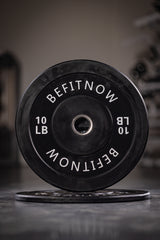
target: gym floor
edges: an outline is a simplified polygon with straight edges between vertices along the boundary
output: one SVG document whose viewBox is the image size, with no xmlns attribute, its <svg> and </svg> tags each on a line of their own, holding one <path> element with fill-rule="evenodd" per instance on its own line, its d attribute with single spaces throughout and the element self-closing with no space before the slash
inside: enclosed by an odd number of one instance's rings
<svg viewBox="0 0 160 240">
<path fill-rule="evenodd" d="M 0 186 L 0 240 L 17 240 L 24 239 L 22 240 L 60 239 L 70 240 L 75 239 L 100 239 L 131 239 L 152 240 L 160 239 L 160 192 L 159 187 L 160 183 L 159 179 L 160 169 L 145 169 L 138 167 L 129 174 L 129 175 L 120 182 L 111 188 L 140 189 L 150 190 L 151 198 L 147 200 L 131 202 L 88 204 L 64 204 L 44 203 L 24 202 L 16 201 L 14 198 L 15 193 L 19 191 L 32 190 L 49 190 L 54 188 L 43 181 L 39 178 L 28 168 L 23 168 L 20 170 L 11 170 L 6 173 L 5 171 L 0 173 L 1 177 Z"/>
</svg>

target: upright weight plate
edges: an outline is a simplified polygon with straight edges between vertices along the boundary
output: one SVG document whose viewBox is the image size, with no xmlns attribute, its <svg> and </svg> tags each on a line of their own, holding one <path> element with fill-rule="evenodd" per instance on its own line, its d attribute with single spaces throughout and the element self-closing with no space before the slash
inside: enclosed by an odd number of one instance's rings
<svg viewBox="0 0 160 240">
<path fill-rule="evenodd" d="M 25 93 L 23 97 L 17 112 L 16 127 L 17 137 L 22 154 L 29 165 L 39 176 L 51 184 L 64 189 L 74 191 L 91 191 L 101 189 L 110 186 L 118 181 L 128 174 L 135 166 L 139 160 L 144 150 L 148 134 L 148 124 L 146 110 L 144 103 L 140 94 L 131 81 L 115 69 L 105 64 L 99 62 L 86 60 L 75 60 L 58 64 L 48 69 L 33 81 Z"/>
</svg>

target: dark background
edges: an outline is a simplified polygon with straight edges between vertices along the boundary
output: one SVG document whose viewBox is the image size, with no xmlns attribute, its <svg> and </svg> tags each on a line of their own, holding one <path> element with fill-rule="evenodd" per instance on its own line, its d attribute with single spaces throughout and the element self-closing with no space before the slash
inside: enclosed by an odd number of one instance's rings
<svg viewBox="0 0 160 240">
<path fill-rule="evenodd" d="M 6 150 L 8 152 L 13 152 L 17 141 L 12 140 L 14 133 L 14 122 L 16 109 L 20 98 L 27 87 L 34 78 L 47 68 L 57 63 L 68 60 L 75 59 L 90 59 L 104 62 L 114 67 L 131 78 L 139 88 L 145 99 L 148 108 L 151 131 L 151 135 L 149 139 L 149 146 L 145 156 L 145 161 L 142 165 L 154 167 L 160 167 L 160 154 L 159 145 L 160 141 L 159 120 L 160 99 L 159 95 L 160 83 L 159 79 L 160 73 L 160 26 L 159 1 L 143 0 L 138 1 L 126 0 L 117 0 L 109 1 L 105 0 L 97 1 L 92 0 L 72 1 L 65 1 L 61 0 L 57 1 L 44 1 L 40 0 L 30 1 L 10 1 L 0 1 L 0 7 L 1 11 L 0 18 L 0 45 L 1 55 L 0 62 L 1 76 L 0 80 L 1 94 L 0 101 L 2 108 L 0 112 L 0 126 L 2 126 L 4 133 L 4 126 L 11 130 L 12 136 L 8 142 L 12 141 Z M 10 163 L 17 162 L 12 153 L 8 160 L 0 155 L 0 166 L 10 166 Z M 3 141 L 6 133 L 0 134 L 0 140 L 4 145 L 0 147 L 4 150 L 7 140 Z M 25 165 L 24 160 L 20 157 L 20 165 Z M 7 59 L 6 52 L 10 53 Z"/>
<path fill-rule="evenodd" d="M 159 203 L 160 175 L 160 0 L 150 0 L 64 0 L 30 0 L 26 1 L 14 0 L 0 0 L 0 240 L 13 239 L 71 239 L 159 239 L 160 233 L 160 207 Z M 14 195 L 17 191 L 47 189 L 55 189 L 34 174 L 27 165 L 19 152 L 15 136 L 14 124 L 16 111 L 19 101 L 27 87 L 33 79 L 47 68 L 57 63 L 74 59 L 88 59 L 95 60 L 109 64 L 129 77 L 137 86 L 141 92 L 147 105 L 150 130 L 148 143 L 144 154 L 139 164 L 127 177 L 113 187 L 118 188 L 147 189 L 151 191 L 152 198 L 143 202 L 107 204 L 64 205 L 54 204 L 21 203 L 14 200 Z"/>
</svg>

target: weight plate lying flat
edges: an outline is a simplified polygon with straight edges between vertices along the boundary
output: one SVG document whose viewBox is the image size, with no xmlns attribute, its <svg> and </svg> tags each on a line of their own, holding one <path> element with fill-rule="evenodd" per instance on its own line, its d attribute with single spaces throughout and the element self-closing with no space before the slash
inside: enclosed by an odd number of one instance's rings
<svg viewBox="0 0 160 240">
<path fill-rule="evenodd" d="M 104 190 L 93 192 L 84 192 L 79 193 L 63 191 L 64 190 L 50 191 L 36 191 L 20 192 L 16 194 L 16 200 L 23 201 L 39 202 L 58 203 L 100 203 L 115 202 L 119 202 L 134 201 L 148 199 L 150 195 L 151 194 L 147 191 L 137 190 L 126 190 L 118 189 L 120 190 L 110 189 L 104 189 Z"/>
<path fill-rule="evenodd" d="M 128 174 L 135 166 L 139 160 L 144 150 L 148 134 L 148 124 L 145 106 L 142 97 L 136 88 L 130 80 L 113 68 L 105 64 L 93 61 L 85 60 L 75 60 L 56 65 L 50 68 L 40 75 L 28 88 L 23 97 L 17 112 L 16 127 L 17 137 L 22 154 L 29 165 L 39 176 L 51 184 L 64 189 L 72 191 L 89 191 L 101 189 L 110 186 L 118 181 Z"/>
</svg>

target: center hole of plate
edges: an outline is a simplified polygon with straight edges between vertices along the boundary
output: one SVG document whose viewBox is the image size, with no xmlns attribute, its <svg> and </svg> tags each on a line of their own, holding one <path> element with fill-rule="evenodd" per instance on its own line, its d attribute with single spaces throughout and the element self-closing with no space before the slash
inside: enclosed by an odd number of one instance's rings
<svg viewBox="0 0 160 240">
<path fill-rule="evenodd" d="M 93 126 L 93 123 L 90 117 L 86 115 L 82 114 L 78 115 L 72 120 L 72 128 L 74 132 L 75 133 L 79 135 L 85 135 L 89 134 L 92 130 Z"/>
</svg>

